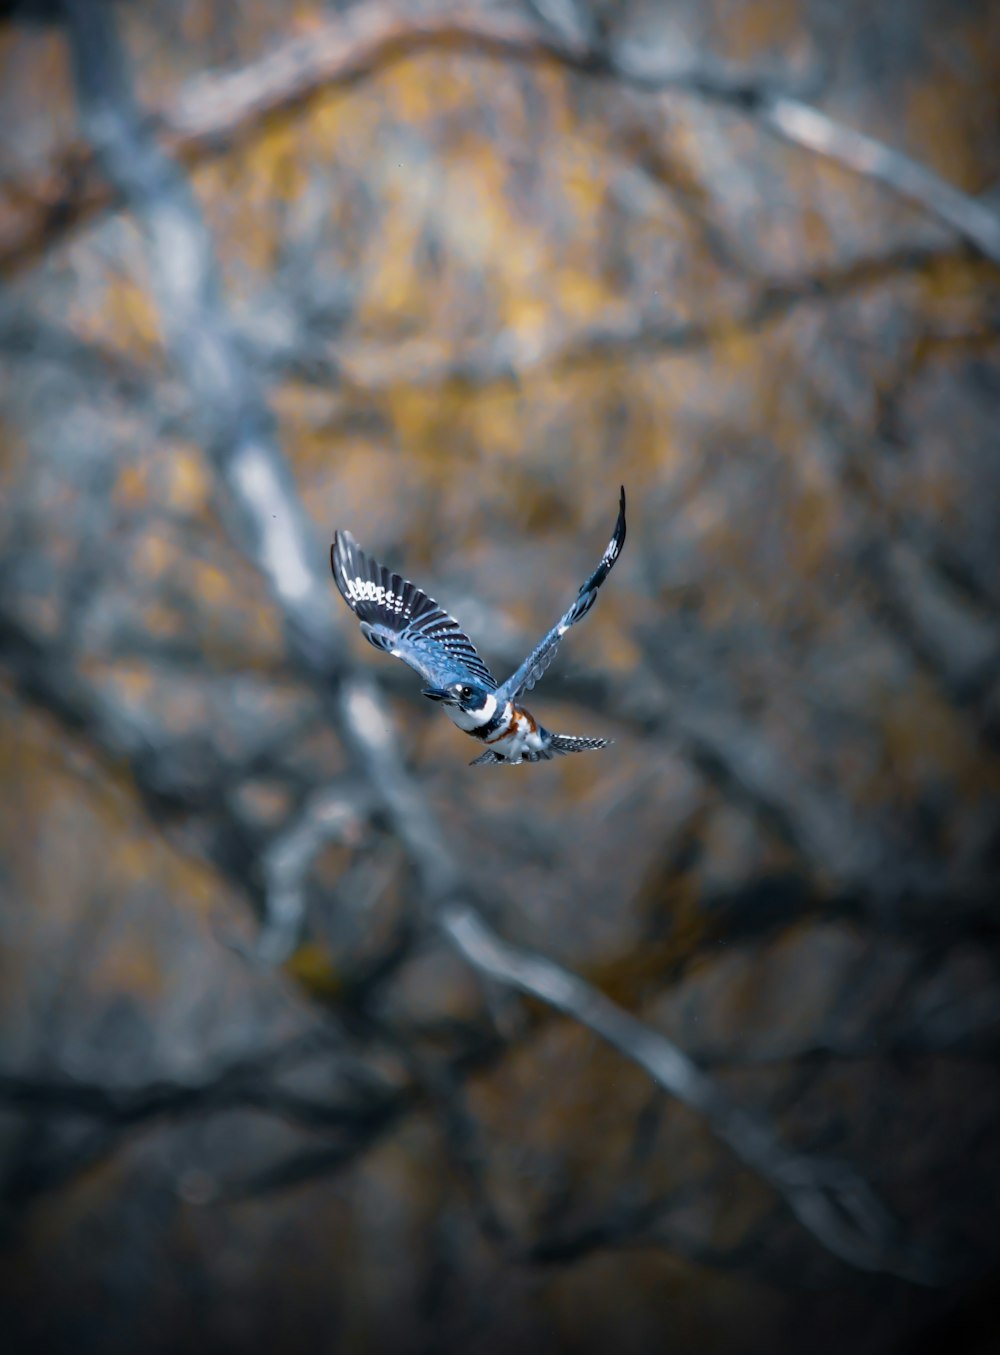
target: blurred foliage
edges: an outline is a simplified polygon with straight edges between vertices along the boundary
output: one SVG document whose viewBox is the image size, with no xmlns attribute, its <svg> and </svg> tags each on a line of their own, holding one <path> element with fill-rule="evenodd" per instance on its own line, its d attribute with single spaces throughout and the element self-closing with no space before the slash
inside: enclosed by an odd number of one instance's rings
<svg viewBox="0 0 1000 1355">
<path fill-rule="evenodd" d="M 413 675 L 368 650 L 330 586 L 351 655 L 390 690 L 409 759 L 503 934 L 569 964 L 686 1049 L 804 1151 L 831 1152 L 863 1167 L 906 1223 L 956 1261 L 955 1286 L 935 1295 L 836 1266 L 686 1111 L 583 1030 L 480 983 L 440 941 L 414 937 L 413 869 L 358 787 L 313 691 L 288 664 L 280 617 L 232 541 L 182 386 L 165 358 L 141 237 L 126 212 L 101 213 L 6 280 L 0 302 L 0 722 L 3 1072 L 113 1090 L 206 1085 L 233 1063 L 277 1053 L 282 1095 L 345 1108 L 334 1124 L 267 1090 L 256 1067 L 210 1095 L 94 1112 L 2 1101 L 3 1292 L 14 1349 L 375 1350 L 709 1349 L 907 1350 L 930 1319 L 982 1300 L 966 1288 L 996 1266 L 998 981 L 995 901 L 1000 719 L 997 539 L 1000 273 L 912 205 L 680 90 L 650 94 L 541 63 L 423 50 L 325 91 L 194 165 L 190 181 L 216 241 L 224 290 L 310 515 L 326 540 L 342 525 L 458 615 L 495 669 L 509 671 L 566 604 L 608 537 L 619 482 L 630 492 L 629 543 L 613 578 L 531 702 L 549 727 L 615 737 L 607 753 L 509 773 L 467 770 L 470 745 L 420 699 Z M 793 85 L 812 81 L 822 108 L 993 201 L 1000 172 L 1000 12 L 986 2 L 882 7 L 797 0 L 661 4 L 604 6 L 608 42 L 678 62 L 708 53 Z M 166 109 L 189 82 L 340 21 L 345 5 L 150 2 L 120 7 L 142 103 Z M 0 225 L 16 219 L 18 183 L 53 162 L 78 133 L 62 32 L 15 16 L 0 24 Z M 332 785 L 357 815 L 312 861 L 302 942 L 280 970 L 253 962 L 268 848 Z M 147 781 L 113 743 L 122 721 L 147 742 Z M 51 695 L 69 672 L 88 695 L 75 723 Z M 19 682 L 28 650 L 51 685 Z"/>
</svg>

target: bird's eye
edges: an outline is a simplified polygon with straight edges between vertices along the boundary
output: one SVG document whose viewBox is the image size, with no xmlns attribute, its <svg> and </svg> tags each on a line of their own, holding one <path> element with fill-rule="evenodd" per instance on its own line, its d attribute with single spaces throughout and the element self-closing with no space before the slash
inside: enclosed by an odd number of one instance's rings
<svg viewBox="0 0 1000 1355">
<path fill-rule="evenodd" d="M 469 699 L 472 695 L 472 689 L 468 686 L 463 686 L 460 691 L 460 695 L 462 699 Z"/>
</svg>

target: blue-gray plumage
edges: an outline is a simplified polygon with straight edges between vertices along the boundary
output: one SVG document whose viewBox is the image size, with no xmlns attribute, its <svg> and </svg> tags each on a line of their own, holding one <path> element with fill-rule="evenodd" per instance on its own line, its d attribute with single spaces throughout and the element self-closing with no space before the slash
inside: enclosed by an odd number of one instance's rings
<svg viewBox="0 0 1000 1355">
<path fill-rule="evenodd" d="M 581 587 L 573 603 L 508 680 L 499 686 L 473 645 L 457 623 L 420 589 L 365 554 L 348 531 L 337 532 L 331 549 L 331 565 L 339 591 L 359 619 L 362 631 L 372 645 L 403 660 L 425 680 L 424 695 L 443 704 L 453 723 L 489 746 L 473 765 L 544 761 L 558 754 L 604 747 L 610 740 L 554 734 L 542 727 L 516 699 L 532 688 L 550 664 L 565 633 L 588 613 L 621 551 L 626 535 L 624 486 L 613 536 L 596 570 Z"/>
</svg>

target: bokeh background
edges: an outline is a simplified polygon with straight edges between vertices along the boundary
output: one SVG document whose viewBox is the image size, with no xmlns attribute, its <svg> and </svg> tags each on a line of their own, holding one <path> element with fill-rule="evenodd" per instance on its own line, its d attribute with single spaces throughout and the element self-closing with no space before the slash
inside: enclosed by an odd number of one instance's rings
<svg viewBox="0 0 1000 1355">
<path fill-rule="evenodd" d="M 1000 8 L 982 0 L 474 4 L 137 0 L 112 7 L 6 4 L 0 17 L 0 1014 L 0 1286 L 5 1351 L 215 1351 L 996 1351 L 1000 990 L 998 972 L 1000 264 L 915 200 L 773 133 L 773 92 L 783 91 L 941 175 L 971 210 L 1000 209 Z M 366 647 L 327 575 L 323 554 L 339 526 L 453 610 L 503 677 L 574 596 L 610 536 L 620 481 L 629 490 L 629 540 L 617 569 L 529 702 L 549 728 L 614 738 L 613 749 L 533 767 L 469 770 L 474 746 L 420 696 L 416 675 Z M 701 1115 L 577 1022 L 475 970 L 434 915 L 456 889 L 507 942 L 571 970 L 677 1046 L 800 1162 L 856 1173 L 895 1220 L 863 1256 L 836 1255 Z M 107 38 L 109 13 L 139 105 L 138 142 L 167 147 L 191 193 L 175 236 L 99 147 L 102 65 L 91 53 L 76 89 L 69 52 L 88 20 Z M 313 580 L 304 611 L 267 560 L 271 500 L 276 527 L 296 535 Z M 372 680 L 389 749 L 380 772 L 371 709 L 331 696 Z M 266 448 L 263 499 L 238 472 L 249 422 Z M 184 312 L 196 238 L 214 259 L 201 310 Z M 405 826 L 418 803 L 430 856 Z M 220 334 L 225 372 L 198 345 Z M 110 116 L 130 116 L 109 75 Z"/>
</svg>

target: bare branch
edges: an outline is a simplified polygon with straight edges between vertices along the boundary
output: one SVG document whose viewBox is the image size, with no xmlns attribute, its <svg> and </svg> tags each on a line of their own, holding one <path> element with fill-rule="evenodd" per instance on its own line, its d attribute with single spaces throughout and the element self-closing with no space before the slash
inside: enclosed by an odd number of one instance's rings
<svg viewBox="0 0 1000 1355">
<path fill-rule="evenodd" d="M 440 345 L 424 338 L 390 345 L 332 342 L 310 334 L 307 340 L 271 347 L 266 335 L 247 334 L 246 339 L 261 364 L 273 371 L 326 387 L 336 383 L 348 393 L 372 394 L 403 385 L 476 388 L 520 381 L 542 371 L 550 373 L 641 357 L 704 352 L 739 335 L 752 335 L 768 329 L 803 307 L 852 296 L 907 277 L 933 274 L 933 269 L 957 258 L 955 249 L 902 248 L 788 279 L 762 280 L 746 300 L 719 313 L 686 320 L 638 313 L 618 314 L 573 330 L 521 340 L 508 331 L 479 344 L 465 344 L 459 357 L 441 353 Z"/>
<path fill-rule="evenodd" d="M 90 1119 L 123 1129 L 150 1121 L 248 1106 L 309 1123 L 333 1122 L 337 1110 L 289 1092 L 268 1082 L 273 1075 L 296 1065 L 331 1043 L 328 1029 L 300 1036 L 264 1053 L 237 1059 L 195 1081 L 183 1082 L 161 1079 L 142 1085 L 118 1087 L 76 1078 L 0 1071 L 0 1103 L 10 1109 L 40 1111 L 53 1115 Z"/>
<path fill-rule="evenodd" d="M 928 1256 L 900 1244 L 897 1225 L 865 1181 L 846 1165 L 797 1154 L 783 1146 L 770 1124 L 737 1106 L 714 1080 L 701 1071 L 676 1045 L 612 1003 L 583 980 L 545 958 L 518 949 L 499 939 L 471 909 L 454 903 L 440 910 L 440 922 L 465 957 L 482 973 L 513 986 L 580 1022 L 646 1071 L 660 1087 L 704 1116 L 714 1135 L 778 1191 L 804 1226 L 833 1253 L 859 1269 L 891 1272 L 916 1283 L 933 1284 L 944 1278 L 940 1266 Z"/>
<path fill-rule="evenodd" d="M 348 799 L 343 790 L 327 787 L 313 796 L 293 823 L 273 840 L 264 854 L 263 869 L 265 884 L 265 923 L 254 947 L 254 957 L 267 964 L 280 964 L 290 955 L 299 941 L 306 910 L 305 881 L 309 868 L 317 853 L 330 841 L 355 842 L 359 839 L 363 824 L 363 816 L 356 795 Z"/>
<path fill-rule="evenodd" d="M 240 1058 L 189 1082 L 160 1079 L 145 1084 L 116 1086 L 51 1074 L 0 1072 L 0 1108 L 27 1115 L 35 1130 L 28 1150 L 0 1187 L 3 1206 L 9 1210 L 23 1207 L 38 1196 L 62 1188 L 80 1174 L 119 1150 L 124 1138 L 152 1124 L 209 1115 L 228 1110 L 244 1109 L 279 1118 L 305 1131 L 344 1136 L 345 1140 L 366 1143 L 368 1119 L 375 1102 L 397 1102 L 401 1094 L 394 1087 L 378 1092 L 358 1078 L 354 1089 L 340 1100 L 319 1099 L 291 1091 L 271 1079 L 332 1046 L 330 1028 L 322 1028 L 294 1038 L 269 1051 Z M 77 1122 L 78 1130 L 68 1142 L 61 1134 L 52 1145 L 37 1128 L 54 1120 Z"/>
<path fill-rule="evenodd" d="M 901 153 L 846 127 L 803 101 L 775 90 L 773 82 L 705 60 L 699 66 L 655 71 L 639 69 L 594 45 L 585 30 L 557 32 L 525 15 L 448 3 L 431 15 L 416 15 L 394 4 L 359 5 L 238 70 L 202 76 L 186 84 L 172 106 L 154 119 L 168 152 L 190 165 L 223 151 L 265 125 L 274 116 L 294 110 L 325 89 L 348 86 L 420 51 L 449 50 L 526 63 L 559 64 L 585 77 L 620 83 L 647 93 L 678 89 L 751 118 L 774 134 L 876 182 L 928 211 L 992 261 L 1000 263 L 1000 221 L 994 212 Z M 55 241 L 99 211 L 126 200 L 122 185 L 104 180 L 92 151 L 78 144 L 67 147 L 59 159 L 25 181 L 4 185 L 8 203 L 15 205 L 0 222 L 0 277 L 39 257 Z"/>
<path fill-rule="evenodd" d="M 284 617 L 293 656 L 313 669 L 335 674 L 339 663 L 339 642 L 332 623 L 330 593 L 321 564 L 323 556 L 273 437 L 273 420 L 239 351 L 217 287 L 218 274 L 209 237 L 182 173 L 147 131 L 135 106 L 110 13 L 102 3 L 65 0 L 82 121 L 109 180 L 128 199 L 148 238 L 152 282 L 168 351 L 186 383 L 201 438 L 228 493 L 234 533 L 271 588 Z"/>
<path fill-rule="evenodd" d="M 1000 264 L 1000 215 L 956 188 L 918 162 L 872 138 L 842 125 L 820 110 L 794 98 L 776 95 L 762 101 L 759 116 L 764 125 L 787 141 L 835 162 L 851 172 L 878 182 L 899 196 L 916 204 L 948 226 L 986 257 Z"/>
</svg>

